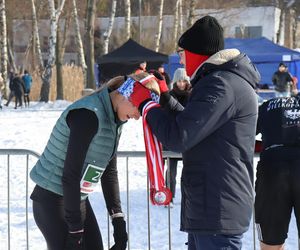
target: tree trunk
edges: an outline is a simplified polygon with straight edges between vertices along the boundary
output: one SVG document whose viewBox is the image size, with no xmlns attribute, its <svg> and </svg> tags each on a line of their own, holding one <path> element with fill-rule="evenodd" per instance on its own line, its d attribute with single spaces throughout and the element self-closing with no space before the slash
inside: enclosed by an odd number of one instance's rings
<svg viewBox="0 0 300 250">
<path fill-rule="evenodd" d="M 41 49 L 39 36 L 39 32 L 37 20 L 37 16 L 36 11 L 35 4 L 34 0 L 31 0 L 32 9 L 32 13 L 33 31 L 33 51 L 37 50 L 36 51 L 38 60 L 39 70 L 41 73 L 44 69 L 44 66 L 43 61 Z M 33 54 L 33 57 L 35 57 L 35 54 Z"/>
<path fill-rule="evenodd" d="M 282 35 L 284 24 L 285 9 L 284 11 L 283 7 L 280 12 L 280 18 L 279 25 L 276 37 L 276 43 L 279 44 L 280 44 L 280 42 Z"/>
<path fill-rule="evenodd" d="M 78 51 L 79 61 L 83 72 L 84 86 L 87 87 L 87 67 L 84 56 L 84 51 L 81 36 L 80 31 L 80 27 L 78 18 L 78 14 L 77 9 L 76 0 L 72 0 L 73 6 L 73 15 L 75 26 L 75 35 L 76 43 L 78 47 Z"/>
<path fill-rule="evenodd" d="M 182 4 L 182 0 L 179 0 L 178 13 L 179 17 L 179 21 L 178 32 L 180 36 L 183 32 L 183 17 Z"/>
<path fill-rule="evenodd" d="M 89 88 L 95 89 L 95 85 L 94 66 L 94 26 L 95 18 L 96 4 L 96 0 L 88 0 L 87 7 L 87 11 L 86 38 L 86 53 L 87 73 L 87 83 L 86 87 Z"/>
<path fill-rule="evenodd" d="M 187 27 L 189 28 L 194 22 L 195 15 L 195 11 L 196 1 L 194 0 L 190 0 L 190 3 L 188 16 Z"/>
<path fill-rule="evenodd" d="M 112 32 L 114 21 L 116 9 L 116 5 L 117 1 L 115 0 L 113 0 L 112 3 L 112 7 L 110 16 L 109 23 L 107 30 L 104 35 L 104 54 L 107 54 L 108 52 L 108 50 L 109 40 Z"/>
<path fill-rule="evenodd" d="M 179 10 L 179 4 L 180 0 L 176 0 L 176 4 L 175 2 L 173 13 L 174 13 L 174 22 L 173 37 L 174 45 L 173 50 L 175 51 L 177 46 L 177 42 L 178 30 L 179 22 L 178 24 Z"/>
<path fill-rule="evenodd" d="M 42 86 L 40 96 L 40 101 L 43 102 L 48 102 L 49 100 L 50 84 L 52 76 L 52 71 L 54 63 L 55 63 L 56 57 L 55 51 L 57 39 L 57 32 L 58 20 L 65 2 L 65 0 L 62 0 L 60 5 L 56 11 L 55 7 L 54 0 L 48 0 L 49 6 L 49 11 L 51 15 L 50 22 L 50 32 L 49 43 L 48 60 L 42 75 Z"/>
<path fill-rule="evenodd" d="M 158 28 L 155 38 L 155 51 L 158 52 L 160 45 L 161 36 L 162 32 L 163 15 L 163 10 L 164 0 L 161 0 L 160 3 L 159 10 L 158 21 L 159 19 Z"/>
<path fill-rule="evenodd" d="M 17 70 L 16 63 L 15 65 L 15 60 L 11 44 L 9 39 L 7 36 L 7 45 L 8 59 L 10 66 L 15 73 Z"/>
<path fill-rule="evenodd" d="M 131 22 L 131 4 L 130 0 L 125 0 L 125 24 L 126 40 L 128 40 L 131 36 L 131 24 L 130 26 Z"/>
<path fill-rule="evenodd" d="M 56 88 L 56 100 L 63 100 L 64 96 L 63 87 L 63 71 L 62 67 L 63 63 L 62 41 L 62 32 L 61 27 L 58 23 L 57 32 L 56 53 Z"/>
<path fill-rule="evenodd" d="M 0 36 L 1 54 L 1 69 L 2 77 L 5 84 L 7 81 L 7 76 L 8 66 L 7 68 L 8 62 L 7 43 L 7 34 L 6 17 L 5 4 L 5 0 L 0 0 L 0 23 L 1 31 Z"/>
</svg>

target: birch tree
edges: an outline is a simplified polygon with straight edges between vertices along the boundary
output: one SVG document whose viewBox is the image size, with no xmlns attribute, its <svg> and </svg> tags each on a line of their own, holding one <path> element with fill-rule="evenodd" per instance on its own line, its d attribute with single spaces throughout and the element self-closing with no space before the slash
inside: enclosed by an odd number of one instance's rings
<svg viewBox="0 0 300 250">
<path fill-rule="evenodd" d="M 56 100 L 62 100 L 64 99 L 63 80 L 63 61 L 67 39 L 70 23 L 71 15 L 69 15 L 65 20 L 63 29 L 62 27 L 58 22 L 57 32 L 56 53 L 56 80 Z"/>
<path fill-rule="evenodd" d="M 5 0 L 0 0 L 0 23 L 1 31 L 0 36 L 1 54 L 1 69 L 2 77 L 4 81 L 5 84 L 7 80 L 7 75 L 8 67 L 7 69 L 8 62 L 7 43 L 7 32 L 6 19 Z"/>
<path fill-rule="evenodd" d="M 116 10 L 116 5 L 117 1 L 115 0 L 112 1 L 112 6 L 110 15 L 109 22 L 107 30 L 104 34 L 104 54 L 107 54 L 108 52 L 108 50 L 109 40 L 112 32 L 114 21 Z"/>
<path fill-rule="evenodd" d="M 178 28 L 179 24 L 179 4 L 180 0 L 176 0 L 174 7 L 174 12 L 173 10 L 174 16 L 174 20 L 173 37 L 174 44 L 173 46 L 173 50 L 175 50 L 177 45 Z"/>
<path fill-rule="evenodd" d="M 178 19 L 179 17 L 178 26 L 178 32 L 180 36 L 183 32 L 183 13 L 182 8 L 183 10 L 182 4 L 182 0 L 179 0 L 178 13 Z"/>
<path fill-rule="evenodd" d="M 48 59 L 41 78 L 42 78 L 42 86 L 40 94 L 40 101 L 43 102 L 48 102 L 49 100 L 50 84 L 52 76 L 52 72 L 54 64 L 55 64 L 56 56 L 55 52 L 57 39 L 57 33 L 58 21 L 64 5 L 65 1 L 66 0 L 61 0 L 61 2 L 57 9 L 56 10 L 54 0 L 48 0 L 49 8 L 50 16 L 51 14 L 50 21 L 50 31 L 49 42 Z"/>
<path fill-rule="evenodd" d="M 128 40 L 131 36 L 131 24 L 130 26 L 131 22 L 131 4 L 130 0 L 125 0 L 125 26 L 126 40 Z"/>
<path fill-rule="evenodd" d="M 96 85 L 95 83 L 94 68 L 94 28 L 95 18 L 96 4 L 96 0 L 88 0 L 87 6 L 86 31 L 86 48 L 85 52 L 86 52 L 87 74 L 87 83 L 86 87 L 89 88 L 95 89 Z"/>
<path fill-rule="evenodd" d="M 32 12 L 33 33 L 33 51 L 36 52 L 38 60 L 39 70 L 41 72 L 43 72 L 44 68 L 42 55 L 40 43 L 39 34 L 39 30 L 38 26 L 36 9 L 34 0 L 31 0 Z M 35 56 L 35 54 L 32 55 Z"/>
<path fill-rule="evenodd" d="M 84 82 L 84 86 L 88 85 L 87 84 L 87 67 L 84 56 L 84 51 L 81 36 L 80 31 L 80 27 L 78 17 L 78 13 L 77 9 L 76 0 L 72 0 L 73 9 L 73 13 L 72 14 L 75 26 L 75 37 L 78 50 L 79 61 L 82 69 Z"/>
<path fill-rule="evenodd" d="M 160 0 L 159 10 L 158 19 L 158 27 L 157 32 L 155 36 L 155 51 L 158 52 L 160 44 L 161 37 L 162 31 L 163 15 L 163 10 L 164 0 Z"/>
<path fill-rule="evenodd" d="M 195 16 L 195 12 L 196 0 L 190 0 L 189 12 L 188 14 L 187 27 L 189 28 L 194 22 Z"/>
</svg>

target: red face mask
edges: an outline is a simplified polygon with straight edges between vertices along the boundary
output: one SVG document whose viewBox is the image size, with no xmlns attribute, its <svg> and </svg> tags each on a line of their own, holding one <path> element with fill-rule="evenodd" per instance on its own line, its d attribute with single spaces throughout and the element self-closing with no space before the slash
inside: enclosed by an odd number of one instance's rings
<svg viewBox="0 0 300 250">
<path fill-rule="evenodd" d="M 185 65 L 186 71 L 188 76 L 191 77 L 197 68 L 211 56 L 206 55 L 202 55 L 193 53 L 187 50 L 183 50 L 185 51 Z"/>
</svg>

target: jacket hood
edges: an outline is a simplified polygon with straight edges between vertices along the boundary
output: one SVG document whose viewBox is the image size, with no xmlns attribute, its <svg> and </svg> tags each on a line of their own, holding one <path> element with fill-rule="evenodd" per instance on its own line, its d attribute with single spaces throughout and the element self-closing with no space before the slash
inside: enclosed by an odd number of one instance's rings
<svg viewBox="0 0 300 250">
<path fill-rule="evenodd" d="M 234 49 L 226 49 L 220 51 L 212 56 L 201 65 L 198 68 L 195 73 L 192 77 L 192 81 L 191 82 L 193 86 L 196 83 L 198 79 L 203 77 L 206 75 L 215 71 L 229 71 L 239 76 L 245 80 L 254 88 L 256 88 L 256 86 L 261 80 L 260 74 L 255 66 L 251 61 L 247 55 L 238 51 L 240 50 Z"/>
</svg>

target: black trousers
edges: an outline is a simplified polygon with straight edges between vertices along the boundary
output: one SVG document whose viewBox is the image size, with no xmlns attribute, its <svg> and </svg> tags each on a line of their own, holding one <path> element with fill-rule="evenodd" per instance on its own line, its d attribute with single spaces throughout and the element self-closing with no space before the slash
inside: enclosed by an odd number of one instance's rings
<svg viewBox="0 0 300 250">
<path fill-rule="evenodd" d="M 166 181 L 167 187 L 169 187 L 172 193 L 172 203 L 175 196 L 176 188 L 176 183 L 177 167 L 178 159 L 174 158 L 170 158 L 169 161 L 169 165 L 170 163 L 168 170 L 166 172 Z"/>
<path fill-rule="evenodd" d="M 65 241 L 68 233 L 68 229 L 67 225 L 65 221 L 64 214 L 63 199 L 53 202 L 53 200 L 44 200 L 41 202 L 37 201 L 33 201 L 33 213 L 35 221 L 37 225 L 41 231 L 47 243 L 48 250 L 64 250 Z M 84 238 L 83 236 L 84 248 L 86 250 L 103 250 L 103 246 L 101 234 L 93 211 L 89 201 L 87 200 L 81 202 L 81 209 L 82 217 L 84 221 Z"/>
</svg>

